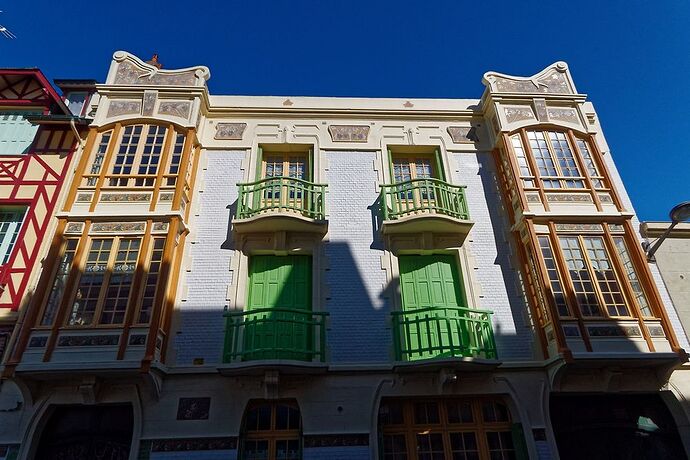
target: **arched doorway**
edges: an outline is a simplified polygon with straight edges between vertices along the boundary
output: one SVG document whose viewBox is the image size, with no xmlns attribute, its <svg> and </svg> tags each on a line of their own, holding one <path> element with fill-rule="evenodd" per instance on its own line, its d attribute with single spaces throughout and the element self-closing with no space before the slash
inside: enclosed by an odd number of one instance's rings
<svg viewBox="0 0 690 460">
<path fill-rule="evenodd" d="M 249 401 L 243 420 L 240 447 L 240 460 L 298 460 L 302 458 L 301 427 L 301 414 L 296 401 L 261 401 Z"/>
<path fill-rule="evenodd" d="M 38 447 L 34 459 L 47 460 L 59 460 L 63 459 L 78 460 L 128 460 L 130 452 L 133 429 L 133 410 L 131 405 L 104 405 L 100 406 L 56 406 L 42 431 Z"/>
</svg>

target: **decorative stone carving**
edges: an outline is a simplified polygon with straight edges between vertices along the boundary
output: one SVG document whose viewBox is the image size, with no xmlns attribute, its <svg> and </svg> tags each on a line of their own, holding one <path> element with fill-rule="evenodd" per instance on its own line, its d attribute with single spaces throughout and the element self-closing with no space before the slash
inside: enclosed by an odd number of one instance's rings
<svg viewBox="0 0 690 460">
<path fill-rule="evenodd" d="M 509 123 L 526 120 L 537 120 L 531 108 L 532 107 L 525 106 L 523 107 L 504 107 L 504 111 L 506 119 Z"/>
<path fill-rule="evenodd" d="M 208 67 L 200 66 L 175 70 L 159 69 L 142 61 L 135 56 L 123 51 L 118 51 L 113 54 L 113 59 L 118 63 L 116 72 L 109 84 L 136 85 L 177 86 L 203 86 L 210 75 Z"/>
<path fill-rule="evenodd" d="M 68 223 L 65 232 L 68 233 L 80 233 L 82 232 L 84 227 L 84 223 L 78 222 L 71 222 L 73 223 Z"/>
<path fill-rule="evenodd" d="M 102 202 L 146 202 L 151 200 L 151 194 L 145 193 L 130 193 L 128 194 L 122 193 L 118 194 L 105 194 L 101 195 L 100 200 Z"/>
<path fill-rule="evenodd" d="M 113 117 L 122 115 L 133 114 L 141 114 L 141 101 L 136 101 L 114 100 L 110 101 L 107 114 L 108 117 Z"/>
<path fill-rule="evenodd" d="M 143 103 L 143 107 L 142 114 L 145 116 L 152 116 L 155 106 L 157 99 L 157 91 L 153 90 L 152 92 L 148 90 L 144 92 Z"/>
<path fill-rule="evenodd" d="M 599 193 L 598 196 L 601 202 L 604 203 L 613 203 L 613 200 L 610 194 L 606 193 Z"/>
<path fill-rule="evenodd" d="M 555 121 L 560 121 L 572 123 L 579 124 L 579 119 L 576 110 L 572 108 L 548 108 L 548 116 L 550 120 Z"/>
<path fill-rule="evenodd" d="M 237 437 L 224 437 L 222 438 L 204 438 L 168 439 L 152 440 L 151 447 L 151 452 L 195 451 L 206 450 L 232 450 L 237 449 Z"/>
<path fill-rule="evenodd" d="M 354 434 L 348 433 L 346 434 L 307 435 L 304 436 L 304 444 L 305 448 L 332 447 L 365 446 L 369 445 L 369 434 Z"/>
<path fill-rule="evenodd" d="M 145 222 L 128 222 L 124 223 L 94 223 L 91 230 L 95 233 L 118 232 L 141 232 L 145 230 Z"/>
<path fill-rule="evenodd" d="M 333 142 L 367 142 L 370 129 L 370 127 L 365 125 L 358 126 L 356 125 L 330 125 L 328 129 Z"/>
<path fill-rule="evenodd" d="M 79 202 L 89 202 L 92 200 L 93 196 L 93 194 L 87 193 L 81 193 L 77 195 L 77 197 L 76 201 Z"/>
<path fill-rule="evenodd" d="M 476 127 L 455 127 L 451 126 L 446 129 L 449 134 L 453 143 L 470 143 L 479 141 L 476 131 Z"/>
<path fill-rule="evenodd" d="M 114 346 L 118 344 L 119 340 L 119 335 L 74 335 L 72 336 L 61 336 L 58 341 L 58 346 L 63 347 L 70 347 L 74 346 L 78 347 L 85 346 Z"/>
<path fill-rule="evenodd" d="M 209 416 L 211 397 L 199 397 L 197 398 L 179 398 L 177 416 L 177 420 L 207 420 Z"/>
<path fill-rule="evenodd" d="M 556 62 L 539 73 L 529 77 L 520 77 L 512 76 L 495 72 L 488 72 L 484 74 L 483 83 L 488 86 L 491 92 L 498 93 L 536 93 L 559 94 L 577 94 L 568 70 L 567 64 L 563 62 Z"/>
<path fill-rule="evenodd" d="M 159 108 L 158 113 L 162 115 L 169 115 L 186 119 L 188 119 L 191 108 L 191 103 L 188 101 L 161 101 Z"/>
<path fill-rule="evenodd" d="M 213 139 L 224 140 L 241 140 L 244 132 L 247 126 L 247 123 L 218 123 L 216 126 L 216 132 Z"/>
<path fill-rule="evenodd" d="M 538 193 L 526 193 L 526 196 L 527 202 L 532 203 L 541 203 L 541 199 Z"/>
<path fill-rule="evenodd" d="M 172 201 L 174 194 L 172 193 L 161 193 L 160 196 L 159 201 Z"/>
</svg>

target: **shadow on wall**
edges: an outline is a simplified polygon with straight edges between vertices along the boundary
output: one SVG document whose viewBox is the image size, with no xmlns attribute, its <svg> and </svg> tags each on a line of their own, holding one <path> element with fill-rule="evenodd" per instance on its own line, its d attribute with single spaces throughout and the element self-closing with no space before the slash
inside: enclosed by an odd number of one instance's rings
<svg viewBox="0 0 690 460">
<path fill-rule="evenodd" d="M 530 311 L 523 294 L 519 289 L 520 281 L 518 272 L 519 268 L 513 264 L 513 256 L 511 252 L 512 236 L 509 232 L 510 227 L 502 198 L 497 183 L 494 160 L 490 154 L 477 155 L 477 160 L 479 164 L 479 174 L 487 204 L 489 219 L 489 223 L 494 240 L 497 254 L 493 264 L 499 266 L 502 274 L 502 283 L 507 293 L 512 317 L 516 333 L 509 336 L 504 334 L 497 334 L 497 342 L 499 349 L 511 349 L 514 345 L 518 348 L 524 348 L 524 343 L 532 343 L 534 339 L 534 332 L 528 321 Z M 491 309 L 491 305 L 487 305 L 486 309 Z M 511 336 L 512 340 L 506 340 Z"/>
</svg>

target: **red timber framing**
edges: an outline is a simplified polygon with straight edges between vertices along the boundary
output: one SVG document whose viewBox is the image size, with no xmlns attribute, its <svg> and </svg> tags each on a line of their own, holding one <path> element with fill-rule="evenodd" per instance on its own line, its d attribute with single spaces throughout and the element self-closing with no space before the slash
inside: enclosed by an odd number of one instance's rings
<svg viewBox="0 0 690 460">
<path fill-rule="evenodd" d="M 673 352 L 681 351 L 645 257 L 635 235 L 630 216 L 626 211 L 594 136 L 551 125 L 539 125 L 520 129 L 508 134 L 502 134 L 494 154 L 500 186 L 514 235 L 524 288 L 535 322 L 539 327 L 538 334 L 544 355 L 548 355 L 548 341 L 554 340 L 559 353 L 570 359 L 573 355 L 567 344 L 561 321 L 566 320 L 577 327 L 586 350 L 591 352 L 593 348 L 586 324 L 588 320 L 619 320 L 636 321 L 649 351 L 656 351 L 644 319 L 659 320 Z M 573 225 L 588 228 L 596 226 L 601 229 L 599 236 L 604 243 L 629 311 L 626 317 L 610 317 L 602 303 L 603 314 L 596 317 L 584 317 L 578 306 L 574 289 L 569 279 L 567 263 L 559 245 L 560 227 Z M 562 185 L 570 178 L 564 174 L 542 178 L 528 135 L 530 131 L 562 133 L 572 152 L 574 161 L 579 173 L 573 178 L 581 183 L 580 187 L 566 188 Z M 631 262 L 653 315 L 645 317 L 635 300 L 635 294 L 613 242 L 611 225 L 623 230 L 617 236 L 623 236 Z M 580 210 L 572 214 L 554 213 L 549 205 L 548 194 L 569 192 L 570 191 L 591 196 L 592 210 L 585 214 Z M 538 239 L 539 235 L 548 236 L 553 254 L 553 261 L 559 274 L 563 297 L 571 313 L 564 318 L 556 305 L 549 274 Z M 609 195 L 611 204 L 619 214 L 604 213 L 600 193 Z M 592 163 L 587 163 L 578 141 L 584 142 Z M 560 181 L 560 187 L 547 188 L 545 184 Z M 515 142 L 519 139 L 523 151 L 516 152 Z M 531 204 L 538 198 L 539 206 L 531 210 Z"/>
<path fill-rule="evenodd" d="M 70 112 L 44 75 L 38 69 L 0 69 L 0 111 L 12 113 L 23 111 L 40 114 L 34 122 L 38 127 L 33 142 L 26 152 L 21 154 L 8 154 L 0 149 L 0 207 L 10 207 L 23 208 L 24 216 L 13 247 L 6 262 L 0 266 L 0 308 L 7 308 L 16 311 L 21 307 L 31 275 L 36 267 L 43 241 L 50 229 L 52 218 L 75 150 L 79 141 L 69 123 Z M 59 115 L 52 121 L 50 115 Z M 84 125 L 77 124 L 79 130 Z"/>
</svg>

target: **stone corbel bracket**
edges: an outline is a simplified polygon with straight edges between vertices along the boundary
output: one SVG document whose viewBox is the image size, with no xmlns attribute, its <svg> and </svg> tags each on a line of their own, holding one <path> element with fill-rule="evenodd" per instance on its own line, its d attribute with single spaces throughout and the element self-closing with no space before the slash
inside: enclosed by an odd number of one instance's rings
<svg viewBox="0 0 690 460">
<path fill-rule="evenodd" d="M 132 54 L 125 51 L 116 51 L 113 55 L 113 60 L 106 81 L 106 85 L 125 85 L 129 86 L 137 85 L 191 87 L 203 87 L 210 76 L 210 70 L 205 66 L 198 66 L 172 70 L 158 68 L 143 61 Z"/>
<path fill-rule="evenodd" d="M 484 74 L 482 81 L 491 93 L 528 94 L 541 94 L 574 95 L 578 94 L 570 73 L 568 66 L 565 62 L 558 61 L 533 76 L 527 77 L 512 76 L 491 71 Z"/>
</svg>

